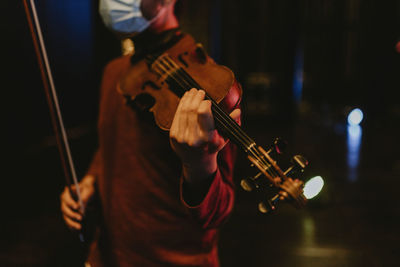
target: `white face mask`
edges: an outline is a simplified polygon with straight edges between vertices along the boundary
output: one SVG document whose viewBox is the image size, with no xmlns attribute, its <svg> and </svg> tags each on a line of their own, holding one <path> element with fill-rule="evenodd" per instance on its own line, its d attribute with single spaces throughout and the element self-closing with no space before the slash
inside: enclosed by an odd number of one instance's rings
<svg viewBox="0 0 400 267">
<path fill-rule="evenodd" d="M 148 28 L 151 22 L 144 18 L 140 8 L 141 4 L 141 0 L 100 0 L 99 9 L 100 14 L 106 26 L 111 29 L 118 32 L 124 33 L 128 33 L 141 32 Z"/>
</svg>

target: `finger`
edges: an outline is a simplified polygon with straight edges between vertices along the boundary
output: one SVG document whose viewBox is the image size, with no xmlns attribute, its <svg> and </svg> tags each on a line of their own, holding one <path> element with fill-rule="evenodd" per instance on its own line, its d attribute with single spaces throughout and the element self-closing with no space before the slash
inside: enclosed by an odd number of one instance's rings
<svg viewBox="0 0 400 267">
<path fill-rule="evenodd" d="M 181 98 L 180 100 L 176 111 L 174 117 L 170 130 L 170 137 L 177 140 L 180 138 L 179 134 L 181 133 L 180 128 L 181 128 L 183 112 L 182 113 L 182 108 L 188 96 L 189 92 L 187 91 Z"/>
<path fill-rule="evenodd" d="M 68 191 L 70 194 L 71 198 L 75 200 L 77 196 L 77 189 L 75 184 L 72 184 L 67 187 Z"/>
<path fill-rule="evenodd" d="M 93 196 L 95 191 L 94 184 L 81 184 L 80 187 L 81 197 L 83 204 L 86 204 Z"/>
<path fill-rule="evenodd" d="M 189 99 L 187 100 L 191 102 L 187 104 L 189 105 L 188 112 L 192 113 L 197 114 L 198 109 L 200 104 L 203 100 L 205 96 L 205 91 L 203 90 L 199 90 L 193 89 L 191 90 L 195 90 L 193 95 L 191 99 Z"/>
<path fill-rule="evenodd" d="M 87 204 L 89 200 L 92 195 L 92 190 L 88 188 L 84 188 L 83 187 L 79 188 L 81 189 L 81 199 L 84 206 L 86 206 L 86 204 Z"/>
<path fill-rule="evenodd" d="M 195 98 L 198 91 L 197 89 L 193 88 L 191 89 L 185 93 L 181 100 L 182 104 L 181 111 L 185 113 L 186 113 L 190 111 L 190 106 L 194 98 Z"/>
<path fill-rule="evenodd" d="M 79 209 L 79 205 L 72 197 L 70 193 L 70 192 L 67 187 L 66 187 L 64 191 L 61 196 L 61 202 L 66 204 L 67 205 L 71 208 L 76 210 Z"/>
<path fill-rule="evenodd" d="M 185 97 L 185 93 L 181 98 L 178 103 L 177 109 L 176 109 L 172 123 L 170 129 L 170 133 L 174 133 L 173 132 L 177 126 L 178 120 L 178 119 L 182 105 L 182 99 Z"/>
<path fill-rule="evenodd" d="M 82 221 L 82 216 L 79 212 L 75 211 L 68 207 L 65 203 L 61 203 L 61 210 L 64 215 L 72 219 L 80 221 L 81 219 Z"/>
<path fill-rule="evenodd" d="M 236 109 L 234 110 L 230 113 L 230 117 L 234 119 L 239 125 L 240 123 L 241 110 L 240 109 Z"/>
<path fill-rule="evenodd" d="M 201 144 L 201 140 L 199 138 L 199 132 L 198 111 L 199 107 L 205 96 L 205 92 L 202 90 L 198 90 L 192 98 L 188 108 L 187 122 L 188 122 L 186 133 L 186 139 L 188 142 L 189 146 L 197 146 Z"/>
<path fill-rule="evenodd" d="M 63 216 L 64 219 L 68 227 L 69 227 L 74 230 L 81 230 L 82 227 L 81 224 L 71 219 L 66 216 Z"/>
<path fill-rule="evenodd" d="M 215 129 L 215 125 L 214 120 L 211 109 L 211 101 L 207 100 L 205 100 L 200 103 L 198 110 L 198 121 L 201 132 L 202 131 L 206 133 L 210 133 L 214 131 Z"/>
<path fill-rule="evenodd" d="M 72 200 L 76 203 L 77 208 L 75 206 L 74 209 L 75 209 L 81 208 L 81 204 L 80 200 L 81 200 L 83 205 L 87 204 L 88 194 L 89 193 L 85 185 L 81 184 L 80 184 L 76 187 L 74 184 L 72 189 L 74 190 L 73 193 L 75 196 L 73 199 L 71 196 Z"/>
<path fill-rule="evenodd" d="M 213 115 L 211 109 L 212 104 L 210 100 L 205 100 L 200 103 L 198 114 L 198 122 L 200 131 L 201 139 L 208 143 L 209 147 L 209 153 L 215 152 L 221 150 L 225 146 L 228 141 L 228 139 L 223 138 L 218 132 L 215 128 L 215 124 Z"/>
<path fill-rule="evenodd" d="M 193 88 L 188 91 L 188 92 L 182 104 L 181 115 L 180 132 L 183 136 L 183 138 L 187 137 L 189 130 L 190 132 L 189 123 L 189 116 L 191 112 L 191 108 L 193 100 L 195 97 L 197 93 L 197 89 Z M 186 140 L 188 139 L 183 139 Z"/>
</svg>

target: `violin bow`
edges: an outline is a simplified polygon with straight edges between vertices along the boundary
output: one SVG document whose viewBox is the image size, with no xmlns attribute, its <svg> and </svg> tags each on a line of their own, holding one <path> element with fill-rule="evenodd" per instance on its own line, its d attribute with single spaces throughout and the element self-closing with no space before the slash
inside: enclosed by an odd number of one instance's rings
<svg viewBox="0 0 400 267">
<path fill-rule="evenodd" d="M 23 0 L 24 6 L 29 27 L 32 37 L 34 47 L 38 62 L 42 80 L 50 112 L 52 126 L 55 133 L 59 153 L 67 185 L 69 189 L 71 196 L 74 196 L 80 205 L 80 211 L 83 215 L 85 210 L 80 192 L 79 185 L 73 160 L 62 116 L 51 70 L 46 50 L 34 0 Z M 84 237 L 81 231 L 79 234 L 79 239 L 84 243 Z M 72 185 L 74 185 L 76 190 L 72 190 Z"/>
</svg>

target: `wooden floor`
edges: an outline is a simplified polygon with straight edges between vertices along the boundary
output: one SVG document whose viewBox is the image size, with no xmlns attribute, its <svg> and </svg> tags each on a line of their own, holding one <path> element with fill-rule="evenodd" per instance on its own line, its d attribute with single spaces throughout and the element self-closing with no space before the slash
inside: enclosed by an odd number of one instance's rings
<svg viewBox="0 0 400 267">
<path fill-rule="evenodd" d="M 253 196 L 238 187 L 235 209 L 228 223 L 222 228 L 220 238 L 220 259 L 223 267 L 238 266 L 324 267 L 331 266 L 398 266 L 400 258 L 400 203 L 399 199 L 400 177 L 400 157 L 398 156 L 400 128 L 392 124 L 376 120 L 363 124 L 361 140 L 349 148 L 347 126 L 340 122 L 323 123 L 307 117 L 285 126 L 264 127 L 260 128 L 260 123 L 249 122 L 246 126 L 260 144 L 267 145 L 276 136 L 283 136 L 289 143 L 289 153 L 296 154 L 301 153 L 309 159 L 310 165 L 303 178 L 321 175 L 325 181 L 325 187 L 318 197 L 310 201 L 305 210 L 297 210 L 286 204 L 282 204 L 274 214 L 264 215 L 257 212 L 257 203 Z M 18 160 L 17 156 L 7 168 L 11 181 L 3 191 L 2 198 L 3 209 L 0 232 L 0 266 L 77 266 L 82 252 L 79 244 L 64 227 L 58 208 L 58 195 L 63 185 L 63 180 L 56 154 L 52 147 L 40 154 L 32 154 Z M 247 176 L 247 161 L 239 161 L 235 180 L 239 184 L 240 178 Z M 89 152 L 80 151 L 84 157 L 89 157 Z M 81 140 L 73 145 L 79 147 L 79 142 L 87 140 Z M 21 162 L 25 164 L 22 169 Z"/>
</svg>

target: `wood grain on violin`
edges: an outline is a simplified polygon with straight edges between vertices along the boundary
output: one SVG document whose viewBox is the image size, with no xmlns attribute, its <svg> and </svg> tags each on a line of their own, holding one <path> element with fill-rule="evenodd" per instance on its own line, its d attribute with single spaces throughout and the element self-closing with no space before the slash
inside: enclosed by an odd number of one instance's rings
<svg viewBox="0 0 400 267">
<path fill-rule="evenodd" d="M 204 51 L 195 41 L 190 35 L 184 35 L 180 41 L 160 56 L 153 60 L 151 55 L 135 64 L 131 66 L 129 70 L 118 86 L 121 93 L 133 99 L 142 94 L 150 94 L 155 100 L 155 104 L 149 109 L 154 115 L 157 125 L 162 129 L 167 130 L 170 128 L 180 97 L 187 89 L 189 85 L 183 82 L 184 78 L 180 77 L 182 84 L 178 84 L 174 77 L 179 75 L 179 68 L 184 68 L 187 73 L 196 81 L 201 81 L 198 88 L 206 91 L 208 95 L 218 103 L 224 99 L 235 81 L 234 75 L 231 70 L 224 66 L 218 65 L 205 55 L 201 55 Z M 167 57 L 171 60 L 169 63 Z"/>
</svg>

